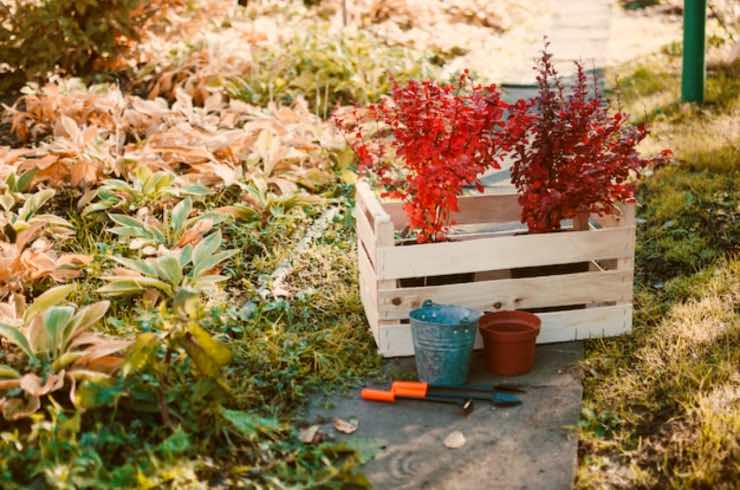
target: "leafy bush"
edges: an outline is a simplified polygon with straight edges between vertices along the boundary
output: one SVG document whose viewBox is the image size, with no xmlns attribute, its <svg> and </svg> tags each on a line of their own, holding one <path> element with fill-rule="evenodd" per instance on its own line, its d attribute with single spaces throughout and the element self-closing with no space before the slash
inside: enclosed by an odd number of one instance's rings
<svg viewBox="0 0 740 490">
<path fill-rule="evenodd" d="M 27 81 L 42 75 L 58 67 L 68 73 L 86 73 L 97 67 L 113 67 L 132 42 L 140 38 L 140 30 L 148 18 L 162 6 L 155 2 L 143 3 L 139 0 L 43 0 L 39 2 L 17 0 L 10 6 L 5 1 L 0 6 L 0 60 L 8 64 L 9 70 L 0 73 L 0 90 L 20 87 Z"/>
<path fill-rule="evenodd" d="M 629 124 L 627 115 L 621 112 L 610 114 L 597 90 L 590 97 L 585 73 L 581 64 L 576 62 L 577 72 L 576 81 L 571 95 L 567 97 L 546 45 L 536 69 L 539 92 L 537 97 L 525 103 L 521 101 L 513 107 L 510 120 L 519 120 L 526 133 L 523 139 L 513 138 L 514 152 L 511 174 L 513 183 L 517 189 L 522 210 L 522 222 L 527 224 L 530 232 L 546 232 L 560 229 L 561 220 L 575 217 L 582 213 L 613 214 L 617 212 L 616 203 L 634 200 L 635 189 L 629 179 L 639 173 L 644 167 L 664 162 L 671 154 L 670 150 L 663 150 L 657 158 L 643 158 L 635 147 L 649 134 L 645 126 Z"/>
<path fill-rule="evenodd" d="M 208 212 L 189 217 L 193 209 L 191 197 L 186 197 L 171 210 L 163 210 L 163 219 L 159 221 L 150 216 L 143 218 L 136 218 L 121 214 L 109 214 L 110 219 L 119 226 L 111 228 L 110 232 L 120 237 L 123 242 L 127 242 L 132 250 L 140 250 L 146 255 L 153 255 L 161 252 L 160 247 L 170 250 L 179 249 L 187 245 L 195 245 L 215 226 L 226 220 L 228 216 L 212 212 Z"/>
<path fill-rule="evenodd" d="M 392 91 L 392 99 L 368 106 L 367 115 L 372 127 L 384 128 L 367 139 L 367 131 L 355 121 L 339 120 L 340 128 L 349 136 L 358 136 L 358 141 L 352 144 L 360 161 L 360 168 L 375 174 L 386 190 L 385 195 L 403 200 L 410 227 L 417 231 L 417 240 L 421 242 L 443 238 L 451 221 L 451 216 L 457 209 L 458 196 L 465 185 L 475 184 L 482 191 L 478 176 L 488 170 L 500 168 L 500 160 L 505 141 L 503 113 L 507 105 L 502 101 L 495 85 L 483 87 L 472 83 L 466 73 L 461 76 L 456 84 L 440 84 L 430 81 L 411 81 L 403 86 L 395 85 Z M 392 156 L 397 156 L 404 168 L 399 169 Z M 393 134 L 393 138 L 386 138 L 387 133 Z"/>
<path fill-rule="evenodd" d="M 110 283 L 97 291 L 101 294 L 114 297 L 139 295 L 147 290 L 158 291 L 171 298 L 176 298 L 214 290 L 217 283 L 227 278 L 212 272 L 219 264 L 237 253 L 237 250 L 220 250 L 222 239 L 220 231 L 210 235 L 201 241 L 194 247 L 189 243 L 177 252 L 143 260 L 133 260 L 114 256 L 115 261 L 124 267 L 113 270 L 113 275 L 100 278 Z"/>
<path fill-rule="evenodd" d="M 74 289 L 73 284 L 50 289 L 36 299 L 27 309 L 21 300 L 3 305 L 0 326 L 0 336 L 17 348 L 2 356 L 11 360 L 10 365 L 0 364 L 0 408 L 5 419 L 12 420 L 30 416 L 40 408 L 42 398 L 64 387 L 66 378 L 71 382 L 70 400 L 77 407 L 85 407 L 89 402 L 86 396 L 85 382 L 90 381 L 97 383 L 105 382 L 124 360 L 117 354 L 129 345 L 128 341 L 103 336 L 89 331 L 104 315 L 110 304 L 106 301 L 98 302 L 77 310 L 76 306 L 62 304 L 69 293 Z"/>
<path fill-rule="evenodd" d="M 264 105 L 273 100 L 287 105 L 299 97 L 305 97 L 312 110 L 325 117 L 337 106 L 373 102 L 391 90 L 393 76 L 399 82 L 430 77 L 432 66 L 424 57 L 404 48 L 384 45 L 382 41 L 366 33 L 354 32 L 335 34 L 327 32 L 328 28 L 314 28 L 275 48 L 255 52 L 255 69 L 232 87 L 233 95 L 251 104 Z"/>
<path fill-rule="evenodd" d="M 102 210 L 115 209 L 135 211 L 145 206 L 150 207 L 161 207 L 170 204 L 172 198 L 184 195 L 200 198 L 209 194 L 211 190 L 200 184 L 183 184 L 175 174 L 166 171 L 152 172 L 148 167 L 140 166 L 133 171 L 130 178 L 131 182 L 119 179 L 107 179 L 94 191 L 85 196 L 97 200 L 86 206 L 81 213 L 84 215 Z"/>
</svg>

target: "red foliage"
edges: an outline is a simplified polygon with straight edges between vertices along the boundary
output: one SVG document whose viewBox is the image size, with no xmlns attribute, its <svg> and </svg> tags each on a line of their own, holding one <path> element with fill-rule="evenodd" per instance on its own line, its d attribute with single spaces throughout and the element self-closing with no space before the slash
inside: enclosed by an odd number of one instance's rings
<svg viewBox="0 0 740 490">
<path fill-rule="evenodd" d="M 512 181 L 519 192 L 519 201 L 522 206 L 522 223 L 526 222 L 531 232 L 544 232 L 558 230 L 562 219 L 573 218 L 582 213 L 612 214 L 617 211 L 616 203 L 634 200 L 635 189 L 629 178 L 649 165 L 662 161 L 670 156 L 670 150 L 665 150 L 656 158 L 642 158 L 635 147 L 649 133 L 644 125 L 633 126 L 628 123 L 628 116 L 620 112 L 610 114 L 595 85 L 593 97 L 589 97 L 586 76 L 581 65 L 577 63 L 577 78 L 572 93 L 566 96 L 546 47 L 536 68 L 538 73 L 539 96 L 528 102 L 521 101 L 511 108 L 509 124 L 526 130 L 526 137 L 512 135 L 513 156 Z"/>
<path fill-rule="evenodd" d="M 495 85 L 483 86 L 473 84 L 465 72 L 456 84 L 438 84 L 432 81 L 410 81 L 404 86 L 394 85 L 390 98 L 369 106 L 365 115 L 368 120 L 378 123 L 374 132 L 356 122 L 338 119 L 338 127 L 351 138 L 350 144 L 360 160 L 360 171 L 373 173 L 385 190 L 383 196 L 402 199 L 410 228 L 417 232 L 417 242 L 443 239 L 451 220 L 451 214 L 457 211 L 458 197 L 466 185 L 475 185 L 482 191 L 478 176 L 486 170 L 500 168 L 499 157 L 504 147 L 503 129 L 504 125 L 503 114 L 507 106 L 502 100 Z"/>
</svg>

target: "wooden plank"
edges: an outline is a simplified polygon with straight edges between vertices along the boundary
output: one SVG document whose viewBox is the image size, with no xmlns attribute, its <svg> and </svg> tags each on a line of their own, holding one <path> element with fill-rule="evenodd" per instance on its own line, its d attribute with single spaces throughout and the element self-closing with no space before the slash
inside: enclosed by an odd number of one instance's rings
<svg viewBox="0 0 740 490">
<path fill-rule="evenodd" d="M 375 226 L 378 220 L 384 223 L 391 223 L 390 217 L 383 207 L 373 191 L 365 181 L 359 181 L 356 185 L 356 190 L 358 198 L 358 201 L 362 200 L 362 203 L 372 216 L 372 221 L 371 225 Z"/>
<path fill-rule="evenodd" d="M 357 252 L 358 258 L 358 272 L 359 274 L 358 281 L 361 288 L 365 288 L 368 297 L 376 311 L 378 308 L 378 283 L 376 275 L 366 251 L 358 243 L 358 248 Z"/>
<path fill-rule="evenodd" d="M 360 296 L 361 301 L 369 327 L 377 344 L 379 345 L 380 339 L 379 335 L 378 322 L 377 288 L 377 283 L 374 272 L 371 267 L 365 251 L 358 245 L 357 256 L 358 254 L 358 280 Z"/>
<path fill-rule="evenodd" d="M 364 247 L 367 252 L 371 262 L 374 264 L 376 252 L 376 243 L 374 231 L 369 222 L 366 215 L 361 208 L 357 207 L 354 211 L 356 226 L 356 232 L 358 243 L 358 247 Z"/>
<path fill-rule="evenodd" d="M 632 316 L 632 304 L 627 304 L 616 305 L 558 312 L 544 313 L 539 315 L 542 320 L 541 330 L 536 343 L 541 344 L 607 337 L 625 334 L 631 332 Z M 410 356 L 414 354 L 410 328 L 409 324 L 396 324 L 398 325 L 380 327 L 377 339 L 379 352 L 385 357 L 393 357 Z M 476 348 L 481 348 L 480 337 L 476 342 Z"/>
<path fill-rule="evenodd" d="M 459 212 L 452 214 L 453 223 L 460 225 L 486 223 L 497 223 L 520 222 L 521 208 L 518 202 L 518 194 L 507 193 L 505 194 L 490 194 L 461 196 L 458 201 Z M 404 228 L 408 222 L 405 212 L 402 207 L 403 203 L 399 201 L 385 201 L 381 204 L 393 222 L 396 229 L 400 230 Z"/>
<path fill-rule="evenodd" d="M 410 310 L 419 307 L 425 300 L 430 299 L 438 303 L 463 305 L 480 310 L 496 310 L 534 308 L 608 302 L 622 303 L 629 300 L 632 294 L 631 271 L 590 272 L 530 278 L 505 279 L 440 286 L 382 289 L 378 291 L 379 319 L 406 319 Z"/>
<path fill-rule="evenodd" d="M 623 304 L 578 310 L 546 313 L 541 314 L 542 322 L 541 331 L 536 343 L 550 343 L 616 336 L 631 332 L 632 322 L 632 304 Z"/>
<path fill-rule="evenodd" d="M 610 227 L 633 226 L 636 221 L 635 212 L 636 214 L 636 205 L 633 203 L 629 204 L 622 204 L 618 205 L 619 210 L 619 214 L 603 216 L 592 215 L 592 219 L 602 227 L 606 228 Z"/>
<path fill-rule="evenodd" d="M 496 237 L 467 241 L 423 244 L 400 247 L 383 247 L 378 243 L 376 269 L 379 280 L 473 272 L 616 258 L 631 257 L 634 252 L 634 245 L 630 238 L 634 232 L 633 226 L 598 230 Z"/>
</svg>

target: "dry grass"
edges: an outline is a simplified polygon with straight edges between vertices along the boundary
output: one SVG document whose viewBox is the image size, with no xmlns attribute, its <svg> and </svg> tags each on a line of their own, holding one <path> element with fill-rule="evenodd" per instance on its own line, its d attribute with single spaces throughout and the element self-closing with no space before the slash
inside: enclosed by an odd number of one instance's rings
<svg viewBox="0 0 740 490">
<path fill-rule="evenodd" d="M 624 107 L 653 128 L 653 134 L 645 144 L 646 152 L 668 146 L 674 149 L 675 163 L 657 171 L 642 184 L 640 217 L 644 221 L 638 231 L 635 328 L 631 337 L 592 342 L 586 347 L 584 412 L 578 429 L 581 441 L 577 487 L 587 488 L 734 488 L 740 477 L 740 318 L 740 261 L 737 254 L 740 231 L 740 132 L 737 121 L 740 117 L 740 64 L 710 64 L 707 104 L 701 107 L 678 103 L 678 61 L 667 52 L 621 68 Z"/>
</svg>

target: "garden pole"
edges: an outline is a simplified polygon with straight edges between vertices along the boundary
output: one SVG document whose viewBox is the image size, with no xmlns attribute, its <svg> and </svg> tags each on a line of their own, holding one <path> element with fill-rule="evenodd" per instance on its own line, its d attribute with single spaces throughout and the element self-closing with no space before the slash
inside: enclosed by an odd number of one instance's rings
<svg viewBox="0 0 740 490">
<path fill-rule="evenodd" d="M 702 103 L 704 99 L 705 61 L 705 50 L 706 0 L 684 0 L 683 49 L 683 61 L 681 87 L 681 97 L 683 102 L 695 102 Z"/>
</svg>

